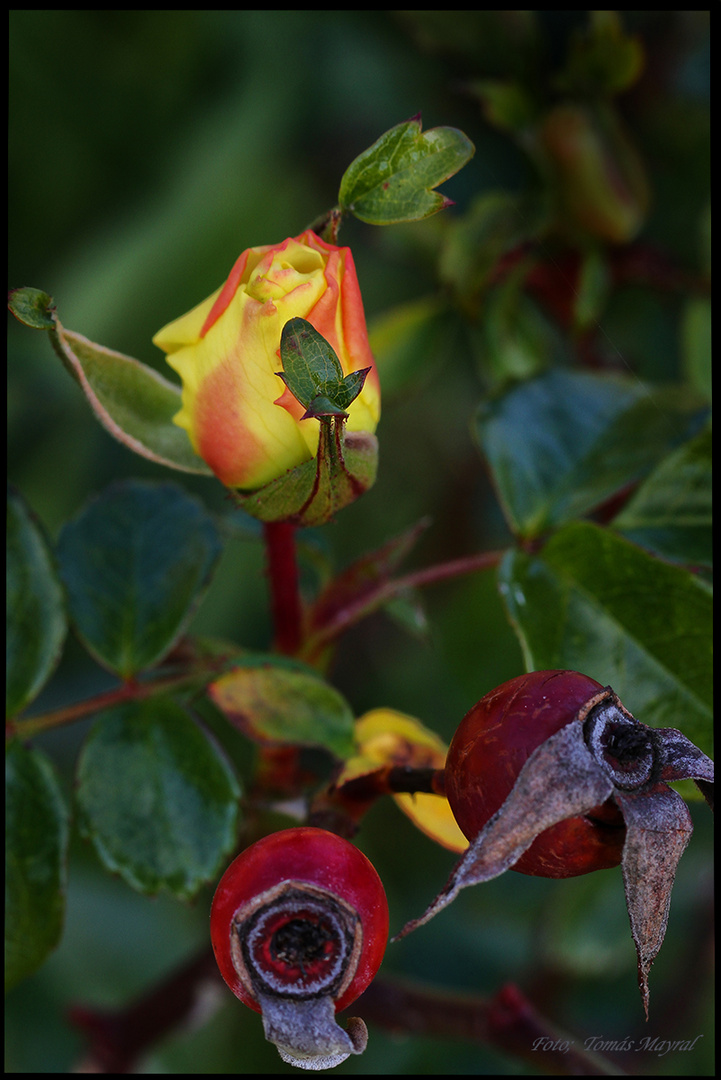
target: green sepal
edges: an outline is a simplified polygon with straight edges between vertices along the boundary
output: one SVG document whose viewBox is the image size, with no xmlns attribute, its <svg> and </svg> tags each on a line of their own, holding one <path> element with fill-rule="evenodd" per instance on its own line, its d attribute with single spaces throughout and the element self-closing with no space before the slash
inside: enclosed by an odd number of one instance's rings
<svg viewBox="0 0 721 1080">
<path fill-rule="evenodd" d="M 47 331 L 54 349 L 69 372 L 81 387 L 96 417 L 110 434 L 132 451 L 159 464 L 184 472 L 212 475 L 211 470 L 193 450 L 186 432 L 172 421 L 181 408 L 181 389 L 150 367 L 133 358 L 109 349 L 63 327 L 59 320 L 51 297 L 37 289 L 15 289 L 10 295 L 9 308 L 20 321 L 33 328 Z"/>
<path fill-rule="evenodd" d="M 288 521 L 297 525 L 317 526 L 332 520 L 339 511 L 354 501 L 374 484 L 377 471 L 378 445 L 376 437 L 368 432 L 346 432 L 343 416 L 321 416 L 319 420 L 319 443 L 316 457 L 288 471 L 259 490 L 251 493 L 235 492 L 234 497 L 241 508 L 254 517 L 265 522 Z"/>
<path fill-rule="evenodd" d="M 457 173 L 475 154 L 475 146 L 462 131 L 449 127 L 437 127 L 422 133 L 420 113 L 409 120 L 393 127 L 354 160 L 344 173 L 340 186 L 338 200 L 342 209 L 369 224 L 382 225 L 421 220 L 450 205 L 452 201 L 432 189 Z"/>
</svg>

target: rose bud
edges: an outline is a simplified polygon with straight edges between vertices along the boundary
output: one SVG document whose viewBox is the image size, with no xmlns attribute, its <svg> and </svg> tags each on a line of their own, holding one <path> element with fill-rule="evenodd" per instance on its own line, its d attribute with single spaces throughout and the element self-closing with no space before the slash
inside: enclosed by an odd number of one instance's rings
<svg viewBox="0 0 721 1080">
<path fill-rule="evenodd" d="M 281 336 L 284 325 L 293 318 L 305 318 L 333 347 L 345 375 L 370 367 L 362 390 L 349 407 L 345 427 L 349 433 L 374 433 L 380 414 L 380 385 L 369 345 L 360 289 L 350 248 L 328 244 L 308 229 L 299 236 L 275 245 L 252 247 L 242 253 L 223 286 L 191 311 L 162 328 L 152 340 L 166 352 L 168 363 L 180 374 L 183 384 L 182 407 L 173 420 L 187 432 L 194 449 L 226 486 L 253 493 L 316 456 L 319 443 L 319 420 L 314 417 L 303 418 L 305 409 L 278 377 Z"/>
</svg>

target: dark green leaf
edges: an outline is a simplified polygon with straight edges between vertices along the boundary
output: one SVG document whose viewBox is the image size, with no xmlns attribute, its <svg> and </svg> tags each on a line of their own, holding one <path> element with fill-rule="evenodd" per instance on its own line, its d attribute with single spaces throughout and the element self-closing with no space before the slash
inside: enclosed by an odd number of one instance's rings
<svg viewBox="0 0 721 1080">
<path fill-rule="evenodd" d="M 559 350 L 559 339 L 557 331 L 538 306 L 524 291 L 525 270 L 520 266 L 500 284 L 490 289 L 485 296 L 483 316 L 478 326 L 472 328 L 471 341 L 485 379 L 495 386 L 506 386 L 512 381 L 527 380 L 547 368 Z"/>
<path fill-rule="evenodd" d="M 6 748 L 6 869 L 5 982 L 6 990 L 37 969 L 59 942 L 63 930 L 65 908 L 66 854 L 68 834 L 68 814 L 52 766 L 40 752 L 24 747 L 14 739 Z"/>
<path fill-rule="evenodd" d="M 707 409 L 698 399 L 680 387 L 666 389 L 650 388 L 636 380 L 554 370 L 519 386 L 500 397 L 483 404 L 477 416 L 477 431 L 481 447 L 489 462 L 498 494 L 510 527 L 517 535 L 531 537 L 591 511 L 625 486 L 644 477 L 666 452 L 697 430 Z"/>
<path fill-rule="evenodd" d="M 422 132 L 420 115 L 392 128 L 352 162 L 342 178 L 339 193 L 339 203 L 343 210 L 370 224 L 382 225 L 423 219 L 449 205 L 449 200 L 432 189 L 459 171 L 473 156 L 476 148 L 462 131 L 448 127 L 441 127 Z"/>
<path fill-rule="evenodd" d="M 163 889 L 182 899 L 191 898 L 201 886 L 217 874 L 236 837 L 240 793 L 237 780 L 221 752 L 184 709 L 169 698 L 159 697 L 125 704 L 101 714 L 86 741 L 78 763 L 77 796 L 82 832 L 91 840 L 104 865 L 140 892 L 153 894 Z"/>
<path fill-rule="evenodd" d="M 66 618 L 63 592 L 49 545 L 40 526 L 18 493 L 8 492 L 7 529 L 6 690 L 6 715 L 13 716 L 37 696 L 58 662 L 66 633 Z"/>
<path fill-rule="evenodd" d="M 30 287 L 11 289 L 8 299 L 8 307 L 11 312 L 19 321 L 32 328 L 46 330 L 53 328 L 55 324 L 53 299 L 46 292 Z"/>
<path fill-rule="evenodd" d="M 341 364 L 330 343 L 307 321 L 298 317 L 287 321 L 282 332 L 280 353 L 285 370 L 277 373 L 297 400 L 307 409 L 303 419 L 311 417 L 336 416 L 345 417 L 348 408 L 362 390 L 369 368 L 358 370 L 344 376 Z"/>
<path fill-rule="evenodd" d="M 210 697 L 230 721 L 253 739 L 264 742 L 319 746 L 323 747 L 342 760 L 354 754 L 353 731 L 354 717 L 352 710 L 341 694 L 310 669 L 279 659 L 269 658 L 261 662 L 250 660 L 241 664 L 215 681 L 209 688 Z"/>
<path fill-rule="evenodd" d="M 384 612 L 404 630 L 423 641 L 428 642 L 430 638 L 430 627 L 422 596 L 418 590 L 407 589 L 399 592 L 384 604 Z"/>
<path fill-rule="evenodd" d="M 327 417 L 334 416 L 341 418 L 347 418 L 347 412 L 322 393 L 312 399 L 302 419 Z"/>
<path fill-rule="evenodd" d="M 284 370 L 277 373 L 297 400 L 307 408 L 315 396 L 323 391 L 325 387 L 342 381 L 343 375 L 342 366 L 330 343 L 305 319 L 293 318 L 284 325 L 281 337 L 280 352 Z"/>
<path fill-rule="evenodd" d="M 613 522 L 613 526 L 633 541 L 665 557 L 689 564 L 711 566 L 713 558 L 712 549 L 712 439 L 711 429 L 707 429 L 665 458 L 638 489 Z"/>
<path fill-rule="evenodd" d="M 513 625 L 519 637 L 528 670 L 564 668 L 578 670 L 613 688 L 627 707 L 642 722 L 656 726 L 679 728 L 706 753 L 710 752 L 712 705 L 712 599 L 710 589 L 691 573 L 653 557 L 615 534 L 589 523 L 573 523 L 563 527 L 536 556 L 517 550 L 508 553 L 499 569 L 499 586 Z"/>
<path fill-rule="evenodd" d="M 74 623 L 87 648 L 108 668 L 126 678 L 154 664 L 167 653 L 187 625 L 207 584 L 221 548 L 216 527 L 202 505 L 174 485 L 132 481 L 115 484 L 86 506 L 79 516 L 64 527 L 58 545 L 58 556 Z"/>
<path fill-rule="evenodd" d="M 575 291 L 573 307 L 573 325 L 576 330 L 585 330 L 597 324 L 600 319 L 608 296 L 611 283 L 610 275 L 605 256 L 596 248 L 591 248 L 583 257 Z"/>
</svg>

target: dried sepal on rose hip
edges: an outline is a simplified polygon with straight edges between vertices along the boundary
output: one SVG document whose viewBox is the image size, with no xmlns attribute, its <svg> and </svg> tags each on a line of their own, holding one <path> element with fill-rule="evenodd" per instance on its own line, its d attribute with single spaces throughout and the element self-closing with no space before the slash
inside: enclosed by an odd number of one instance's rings
<svg viewBox="0 0 721 1080">
<path fill-rule="evenodd" d="M 445 770 L 446 793 L 457 822 L 471 843 L 442 891 L 423 916 L 406 924 L 396 939 L 423 924 L 453 900 L 462 888 L 492 879 L 510 868 L 536 876 L 569 877 L 621 864 L 633 939 L 637 950 L 639 982 L 645 1012 L 648 1017 L 648 973 L 664 939 L 676 867 L 692 833 L 691 817 L 684 801 L 666 782 L 692 778 L 713 808 L 714 763 L 676 729 L 653 729 L 637 721 L 624 707 L 613 690 L 576 671 L 536 671 L 508 681 L 485 696 L 463 718 L 449 748 Z"/>
<path fill-rule="evenodd" d="M 246 849 L 229 865 L 216 890 L 211 911 L 211 939 L 220 972 L 235 996 L 262 1016 L 266 1038 L 275 1044 L 283 1060 L 302 1069 L 319 1070 L 334 1067 L 352 1054 L 362 1054 L 367 1042 L 367 1030 L 361 1018 L 350 1018 L 345 1030 L 336 1023 L 335 1012 L 351 1004 L 371 982 L 382 961 L 388 937 L 389 916 L 386 896 L 378 874 L 364 854 L 347 840 L 317 827 L 295 827 L 267 836 Z"/>
</svg>

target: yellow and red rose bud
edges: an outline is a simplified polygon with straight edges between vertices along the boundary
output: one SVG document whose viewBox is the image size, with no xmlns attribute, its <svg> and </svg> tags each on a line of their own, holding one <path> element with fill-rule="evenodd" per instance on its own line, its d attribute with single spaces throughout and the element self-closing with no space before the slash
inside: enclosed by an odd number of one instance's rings
<svg viewBox="0 0 721 1080">
<path fill-rule="evenodd" d="M 648 184 L 640 157 L 611 110 L 598 107 L 593 110 L 581 105 L 569 103 L 556 106 L 545 117 L 537 130 L 537 144 L 542 166 L 547 173 L 558 227 L 572 240 L 589 237 L 612 243 L 626 243 L 637 235 L 646 217 L 649 198 Z"/>
<path fill-rule="evenodd" d="M 314 417 L 303 418 L 305 410 L 278 377 L 281 336 L 284 325 L 293 318 L 304 318 L 330 343 L 340 362 L 344 375 L 370 367 L 362 390 L 349 407 L 344 429 L 372 437 L 380 415 L 380 387 L 369 345 L 361 294 L 350 248 L 330 245 L 309 230 L 279 244 L 249 248 L 239 257 L 224 285 L 196 308 L 159 331 L 152 340 L 167 353 L 168 363 L 180 374 L 183 384 L 182 407 L 173 420 L 187 432 L 194 449 L 226 486 L 254 493 L 316 457 L 319 444 L 319 421 Z"/>
</svg>

